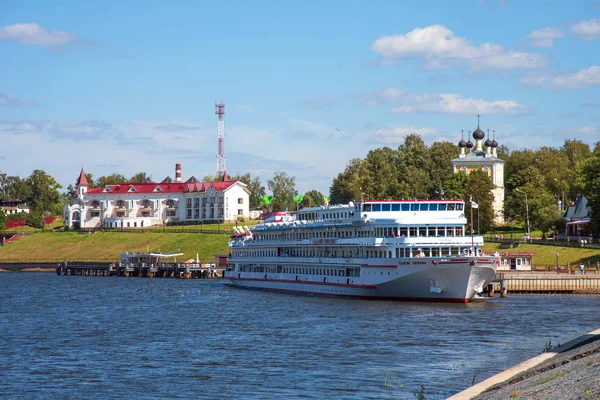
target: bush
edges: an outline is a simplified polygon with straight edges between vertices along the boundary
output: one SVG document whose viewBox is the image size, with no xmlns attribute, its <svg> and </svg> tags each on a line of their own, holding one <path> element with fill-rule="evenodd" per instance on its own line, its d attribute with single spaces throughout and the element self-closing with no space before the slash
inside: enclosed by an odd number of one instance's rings
<svg viewBox="0 0 600 400">
<path fill-rule="evenodd" d="M 246 221 L 244 217 L 238 217 L 238 222 L 242 223 Z"/>
<path fill-rule="evenodd" d="M 29 214 L 24 212 L 18 212 L 20 213 L 11 214 L 7 216 L 7 221 L 18 220 L 26 219 L 27 218 Z"/>
<path fill-rule="evenodd" d="M 26 219 L 26 223 L 28 226 L 40 229 L 44 229 L 44 222 L 40 214 L 31 213 L 27 215 Z"/>
</svg>

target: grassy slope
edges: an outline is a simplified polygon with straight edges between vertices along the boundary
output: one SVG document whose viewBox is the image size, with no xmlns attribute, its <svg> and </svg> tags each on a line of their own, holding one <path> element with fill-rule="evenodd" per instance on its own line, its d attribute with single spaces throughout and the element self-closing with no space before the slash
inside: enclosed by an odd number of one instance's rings
<svg viewBox="0 0 600 400">
<path fill-rule="evenodd" d="M 145 232 L 141 233 L 99 232 L 91 234 L 80 234 L 73 232 L 46 232 L 33 234 L 0 248 L 0 262 L 7 261 L 117 261 L 121 252 L 144 252 L 149 251 L 184 252 L 183 259 L 195 258 L 197 253 L 201 261 L 214 261 L 214 254 L 227 253 L 228 234 L 172 233 Z M 503 251 L 535 253 L 533 264 L 553 266 L 557 263 L 555 252 L 559 252 L 559 263 L 576 265 L 582 260 L 586 265 L 589 260 L 593 265 L 600 260 L 600 250 L 581 248 L 533 245 L 525 244 L 513 249 L 499 249 L 499 244 L 487 243 L 483 250 L 487 252 Z"/>
<path fill-rule="evenodd" d="M 90 234 L 79 234 L 74 232 L 54 233 L 47 232 L 29 235 L 13 243 L 0 247 L 0 262 L 5 261 L 117 261 L 121 252 L 144 252 L 148 251 L 177 252 L 184 252 L 183 260 L 195 258 L 197 253 L 201 261 L 214 262 L 214 253 L 227 253 L 227 245 L 228 235 L 220 234 L 176 233 L 153 233 L 149 232 L 139 233 L 101 232 Z"/>
<path fill-rule="evenodd" d="M 485 243 L 483 250 L 486 252 L 531 252 L 535 253 L 533 260 L 533 265 L 556 266 L 556 253 L 559 252 L 559 264 L 565 266 L 569 263 L 573 266 L 583 262 L 586 266 L 588 261 L 594 266 L 600 259 L 600 250 L 597 249 L 570 247 L 521 244 L 518 248 L 500 249 L 499 244 L 495 243 Z"/>
</svg>

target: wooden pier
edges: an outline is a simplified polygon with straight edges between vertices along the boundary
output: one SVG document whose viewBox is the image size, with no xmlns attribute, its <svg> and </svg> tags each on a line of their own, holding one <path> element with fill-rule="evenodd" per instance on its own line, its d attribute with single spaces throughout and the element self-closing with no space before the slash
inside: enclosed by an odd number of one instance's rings
<svg viewBox="0 0 600 400">
<path fill-rule="evenodd" d="M 219 278 L 223 276 L 223 271 L 217 268 L 206 268 L 199 264 L 173 263 L 165 263 L 154 266 L 142 264 L 136 265 L 120 265 L 112 264 L 82 265 L 66 263 L 60 263 L 56 268 L 56 274 L 61 275 L 98 276 L 144 277 L 151 278 L 169 278 L 192 279 Z"/>
<path fill-rule="evenodd" d="M 492 290 L 501 293 L 504 287 L 508 293 L 545 293 L 568 294 L 600 294 L 600 272 L 587 270 L 584 274 L 578 274 L 560 273 L 556 271 L 498 271 L 492 285 Z"/>
</svg>

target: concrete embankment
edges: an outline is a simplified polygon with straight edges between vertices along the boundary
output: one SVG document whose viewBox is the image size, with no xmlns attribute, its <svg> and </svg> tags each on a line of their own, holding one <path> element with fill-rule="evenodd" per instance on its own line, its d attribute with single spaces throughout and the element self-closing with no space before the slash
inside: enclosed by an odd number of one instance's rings
<svg viewBox="0 0 600 400">
<path fill-rule="evenodd" d="M 600 398 L 600 329 L 598 329 L 524 362 L 465 390 L 447 399 L 450 400 L 465 400 L 469 399 L 482 400 L 529 399 L 559 400 L 594 399 Z"/>
<path fill-rule="evenodd" d="M 499 290 L 503 284 L 509 293 L 559 293 L 582 294 L 600 294 L 600 273 L 594 270 L 592 271 L 587 271 L 583 274 L 578 273 L 576 274 L 559 273 L 555 271 L 539 272 L 541 271 L 498 271 L 495 280 L 495 290 Z"/>
<path fill-rule="evenodd" d="M 0 265 L 0 272 L 56 272 L 56 269 L 59 263 L 53 262 L 2 262 Z M 111 263 L 103 262 L 73 262 L 69 265 L 80 266 L 107 266 Z"/>
</svg>

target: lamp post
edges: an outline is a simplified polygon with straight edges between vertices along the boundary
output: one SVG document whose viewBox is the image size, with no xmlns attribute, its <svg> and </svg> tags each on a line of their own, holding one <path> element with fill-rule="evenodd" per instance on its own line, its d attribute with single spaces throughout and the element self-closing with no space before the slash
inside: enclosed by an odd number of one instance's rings
<svg viewBox="0 0 600 400">
<path fill-rule="evenodd" d="M 529 243 L 531 239 L 530 232 L 529 216 L 528 209 L 528 200 L 527 193 L 517 188 L 515 188 L 515 190 L 524 194 L 525 195 L 526 205 L 526 215 L 527 231 L 527 235 L 528 241 Z"/>
<path fill-rule="evenodd" d="M 559 252 L 556 252 L 556 268 L 558 272 L 559 269 Z"/>
<path fill-rule="evenodd" d="M 562 192 L 562 198 L 560 211 L 564 211 L 565 203 L 565 193 L 563 189 Z M 559 179 L 553 178 L 553 180 L 560 184 L 561 188 L 562 187 L 562 183 L 558 180 Z"/>
</svg>

